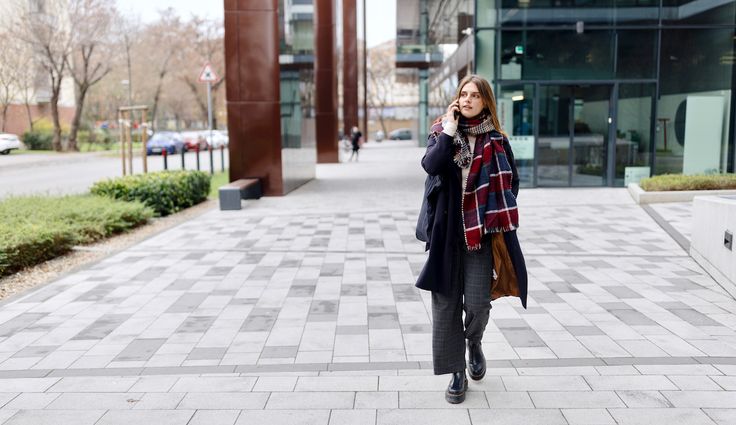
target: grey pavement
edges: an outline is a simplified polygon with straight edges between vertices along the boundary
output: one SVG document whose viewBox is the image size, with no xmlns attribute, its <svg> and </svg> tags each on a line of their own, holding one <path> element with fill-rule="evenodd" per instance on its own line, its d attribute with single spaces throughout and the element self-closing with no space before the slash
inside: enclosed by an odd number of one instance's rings
<svg viewBox="0 0 736 425">
<path fill-rule="evenodd" d="M 466 403 L 449 406 L 442 397 L 449 377 L 431 375 L 430 295 L 413 287 L 426 255 L 413 233 L 425 177 L 418 163 L 423 151 L 406 142 L 367 143 L 359 162 L 317 166 L 317 179 L 285 196 L 244 202 L 242 211 L 212 211 L 65 277 L 0 305 L 0 424 L 113 424 L 122 423 L 191 424 L 641 424 L 736 424 L 736 302 L 699 267 L 675 239 L 687 226 L 687 207 L 647 211 L 633 203 L 625 189 L 526 189 L 520 193 L 521 223 L 519 234 L 530 274 L 528 310 L 513 298 L 495 300 L 483 342 L 490 369 L 482 382 L 471 382 Z M 658 222 L 675 223 L 664 229 Z"/>
<path fill-rule="evenodd" d="M 122 167 L 121 160 L 114 151 L 106 152 L 46 154 L 28 153 L 0 156 L 0 192 L 0 197 L 36 194 L 57 196 L 62 195 L 87 193 L 92 184 L 102 179 L 122 176 Z M 147 156 L 149 171 L 159 171 L 164 169 L 164 162 L 161 156 Z M 181 170 L 181 154 L 167 157 L 168 170 Z M 196 169 L 196 154 L 188 151 L 185 155 L 185 169 Z M 210 172 L 209 152 L 200 152 L 200 170 Z M 221 170 L 222 166 L 220 151 L 213 151 L 214 172 Z M 133 170 L 137 173 L 143 169 L 142 157 L 134 157 Z M 228 167 L 227 149 L 225 151 L 225 167 Z"/>
</svg>

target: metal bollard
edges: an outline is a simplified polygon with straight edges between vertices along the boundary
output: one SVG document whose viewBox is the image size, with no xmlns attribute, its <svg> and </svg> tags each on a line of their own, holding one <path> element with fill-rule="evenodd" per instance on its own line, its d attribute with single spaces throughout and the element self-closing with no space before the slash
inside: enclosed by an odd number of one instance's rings
<svg viewBox="0 0 736 425">
<path fill-rule="evenodd" d="M 184 170 L 185 170 L 185 147 L 182 147 L 181 152 L 181 169 Z"/>
<path fill-rule="evenodd" d="M 221 160 L 221 171 L 224 172 L 225 170 L 225 165 L 224 148 L 224 144 L 220 146 Z"/>
<path fill-rule="evenodd" d="M 195 147 L 196 157 L 196 168 L 198 172 L 200 169 L 200 149 L 198 144 L 196 148 Z"/>
<path fill-rule="evenodd" d="M 213 150 L 215 150 L 211 147 L 209 150 L 210 168 L 210 174 L 213 175 L 214 173 L 214 167 Z"/>
<path fill-rule="evenodd" d="M 167 156 L 168 152 L 167 148 L 164 147 L 162 151 L 163 161 L 164 166 L 164 170 L 168 170 L 168 163 L 167 159 L 168 155 Z"/>
</svg>

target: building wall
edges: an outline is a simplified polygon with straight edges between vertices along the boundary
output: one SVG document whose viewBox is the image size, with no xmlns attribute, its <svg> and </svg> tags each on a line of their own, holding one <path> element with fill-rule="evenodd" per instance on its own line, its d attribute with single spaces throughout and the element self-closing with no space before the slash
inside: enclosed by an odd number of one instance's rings
<svg viewBox="0 0 736 425">
<path fill-rule="evenodd" d="M 28 118 L 28 113 L 24 104 L 14 104 L 9 106 L 7 117 L 7 123 L 3 132 L 15 134 L 20 136 L 31 128 Z M 51 113 L 48 104 L 42 104 L 40 105 L 31 105 L 30 107 L 32 120 L 35 122 L 42 118 L 51 120 Z M 71 123 L 74 113 L 74 107 L 59 107 L 61 126 L 67 126 Z"/>
</svg>

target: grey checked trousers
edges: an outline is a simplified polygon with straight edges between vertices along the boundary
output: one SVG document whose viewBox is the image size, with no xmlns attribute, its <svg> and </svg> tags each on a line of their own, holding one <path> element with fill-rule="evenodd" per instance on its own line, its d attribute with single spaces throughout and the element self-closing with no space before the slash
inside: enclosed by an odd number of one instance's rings
<svg viewBox="0 0 736 425">
<path fill-rule="evenodd" d="M 490 238 L 484 238 L 481 250 L 468 252 L 464 242 L 456 251 L 456 266 L 451 284 L 451 295 L 444 295 L 436 292 L 432 292 L 432 341 L 434 374 L 438 375 L 462 371 L 465 369 L 465 361 L 466 339 L 470 341 L 480 341 L 489 319 L 491 281 L 493 270 Z M 463 311 L 466 315 L 463 321 Z"/>
</svg>

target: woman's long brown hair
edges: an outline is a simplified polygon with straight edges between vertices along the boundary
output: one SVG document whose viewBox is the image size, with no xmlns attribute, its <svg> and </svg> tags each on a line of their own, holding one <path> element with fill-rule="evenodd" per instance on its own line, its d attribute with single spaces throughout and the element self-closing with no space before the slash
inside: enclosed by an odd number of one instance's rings
<svg viewBox="0 0 736 425">
<path fill-rule="evenodd" d="M 501 127 L 498 117 L 496 103 L 494 94 L 490 84 L 486 79 L 476 74 L 468 74 L 459 82 L 455 97 L 455 99 L 458 99 L 463 88 L 467 84 L 471 82 L 475 84 L 477 87 L 484 105 L 484 110 L 489 111 L 491 122 L 495 128 L 495 129 L 507 137 L 507 135 Z"/>
</svg>

